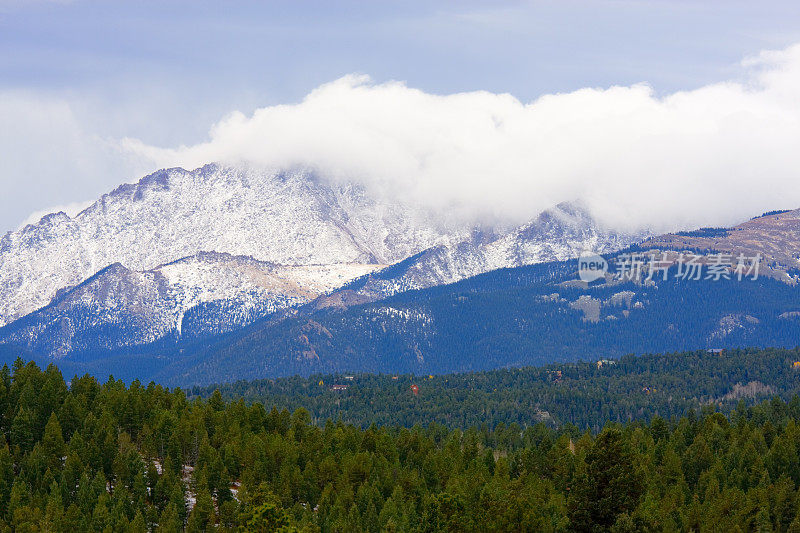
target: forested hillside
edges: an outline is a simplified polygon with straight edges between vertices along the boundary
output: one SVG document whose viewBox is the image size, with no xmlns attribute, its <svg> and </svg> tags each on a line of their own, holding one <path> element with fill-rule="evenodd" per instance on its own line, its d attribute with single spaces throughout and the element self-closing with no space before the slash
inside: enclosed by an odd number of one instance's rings
<svg viewBox="0 0 800 533">
<path fill-rule="evenodd" d="M 147 345 L 57 360 L 62 370 L 70 375 L 88 373 L 102 378 L 112 373 L 128 382 L 137 379 L 181 387 L 286 376 L 361 372 L 433 375 L 621 357 L 625 355 L 717 348 L 772 347 L 793 348 L 800 338 L 800 286 L 765 277 L 756 279 L 682 280 L 670 273 L 669 279 L 643 283 L 616 281 L 587 285 L 576 282 L 576 260 L 494 271 L 453 284 L 399 294 L 384 300 L 352 306 L 311 304 L 298 311 L 266 318 L 242 329 L 209 339 L 177 342 L 163 339 Z M 45 365 L 54 360 L 12 344 L 0 346 L 0 362 L 12 363 L 17 356 Z"/>
<path fill-rule="evenodd" d="M 307 411 L 267 410 L 261 403 L 224 402 L 220 395 L 189 401 L 182 391 L 134 382 L 129 388 L 112 379 L 101 385 L 92 377 L 74 378 L 68 386 L 54 366 L 44 370 L 21 362 L 0 371 L 0 531 L 236 531 L 569 531 L 712 530 L 800 531 L 800 458 L 800 397 L 786 403 L 777 398 L 750 408 L 741 404 L 726 417 L 707 405 L 700 415 L 609 425 L 597 434 L 539 424 L 523 428 L 516 424 L 458 430 L 435 424 L 405 428 L 374 426 L 364 429 L 342 423 L 313 424 Z"/>
<path fill-rule="evenodd" d="M 763 277 L 753 280 L 680 280 L 672 273 L 668 279 L 650 283 L 611 283 L 584 285 L 575 283 L 576 261 L 493 271 L 452 285 L 404 293 L 378 302 L 346 308 L 325 308 L 281 321 L 257 323 L 172 364 L 154 377 L 157 381 L 174 385 L 201 384 L 302 374 L 349 372 L 439 374 L 605 358 L 617 358 L 623 355 L 716 348 L 768 347 L 795 347 L 800 337 L 800 287 Z"/>
<path fill-rule="evenodd" d="M 741 399 L 750 404 L 777 395 L 787 400 L 800 392 L 800 370 L 792 364 L 800 359 L 800 349 L 745 349 L 716 352 L 701 351 L 624 357 L 598 366 L 596 361 L 435 376 L 353 374 L 323 375 L 240 382 L 218 386 L 224 398 L 244 400 L 287 409 L 306 408 L 314 420 L 337 419 L 363 427 L 373 424 L 406 426 L 434 422 L 452 427 L 466 428 L 485 424 L 489 427 L 514 422 L 524 427 L 541 421 L 555 428 L 571 423 L 581 429 L 600 430 L 607 421 L 648 420 L 657 415 L 666 418 L 683 415 L 713 402 L 721 411 L 731 411 Z M 218 387 L 190 389 L 191 394 L 208 398 Z"/>
</svg>

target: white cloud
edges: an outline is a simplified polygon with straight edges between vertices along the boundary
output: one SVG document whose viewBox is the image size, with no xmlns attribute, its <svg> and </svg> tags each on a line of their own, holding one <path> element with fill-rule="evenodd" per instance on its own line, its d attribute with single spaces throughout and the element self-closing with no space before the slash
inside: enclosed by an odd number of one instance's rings
<svg viewBox="0 0 800 533">
<path fill-rule="evenodd" d="M 26 219 L 20 224 L 18 229 L 24 228 L 26 225 L 38 223 L 41 219 L 41 218 L 49 214 L 63 212 L 72 218 L 95 202 L 95 200 L 89 200 L 81 202 L 76 202 L 68 204 L 49 207 L 48 208 L 36 211 L 28 215 Z"/>
<path fill-rule="evenodd" d="M 0 197 L 0 230 L 13 229 L 22 221 L 28 221 L 43 214 L 42 205 L 69 205 L 81 200 L 96 197 L 123 181 L 129 181 L 153 164 L 120 150 L 118 142 L 95 134 L 90 120 L 74 111 L 80 104 L 50 95 L 0 89 L 0 181 L 3 193 Z"/>
<path fill-rule="evenodd" d="M 317 88 L 298 104 L 265 107 L 248 116 L 235 112 L 212 127 L 208 142 L 175 148 L 152 147 L 134 139 L 124 139 L 123 148 L 160 166 L 198 166 L 210 161 L 245 162 L 269 166 L 307 165 L 335 178 L 358 180 L 383 191 L 432 206 L 521 222 L 557 202 L 580 198 L 604 220 L 617 227 L 646 226 L 664 230 L 680 227 L 730 224 L 768 209 L 800 207 L 800 44 L 782 51 L 766 52 L 742 63 L 742 79 L 659 97 L 646 85 L 600 89 L 588 88 L 569 93 L 548 95 L 526 104 L 510 95 L 476 92 L 439 96 L 417 90 L 397 82 L 375 84 L 363 76 L 348 76 Z"/>
<path fill-rule="evenodd" d="M 250 116 L 233 112 L 212 127 L 205 143 L 169 148 L 130 138 L 116 140 L 95 134 L 107 118 L 103 113 L 86 113 L 87 103 L 15 91 L 0 91 L 0 155 L 4 193 L 0 200 L 0 217 L 7 228 L 41 216 L 41 210 L 25 218 L 35 206 L 68 204 L 98 195 L 149 170 L 169 166 L 196 167 L 212 161 L 242 162 L 273 167 L 309 166 L 332 178 L 360 181 L 377 190 L 447 212 L 520 223 L 558 202 L 581 199 L 609 225 L 620 227 L 649 227 L 659 230 L 731 224 L 767 210 L 800 206 L 800 44 L 784 50 L 763 52 L 743 62 L 739 79 L 660 97 L 647 85 L 587 89 L 544 96 L 526 104 L 510 95 L 476 92 L 445 95 L 429 94 L 398 82 L 374 83 L 364 76 L 348 76 L 319 87 L 298 104 L 263 107 Z"/>
</svg>

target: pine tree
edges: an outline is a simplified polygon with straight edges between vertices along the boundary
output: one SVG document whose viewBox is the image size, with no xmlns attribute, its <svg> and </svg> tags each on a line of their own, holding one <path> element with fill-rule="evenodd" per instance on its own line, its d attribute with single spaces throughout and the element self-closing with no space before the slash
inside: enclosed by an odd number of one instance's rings
<svg viewBox="0 0 800 533">
<path fill-rule="evenodd" d="M 130 533 L 146 533 L 148 531 L 144 516 L 142 513 L 141 508 L 136 514 L 133 521 L 130 524 L 127 531 Z"/>
<path fill-rule="evenodd" d="M 60 470 L 62 466 L 62 459 L 66 454 L 66 447 L 63 436 L 61 427 L 55 413 L 52 413 L 45 427 L 44 434 L 42 438 L 42 448 L 47 458 L 49 467 L 55 470 Z"/>
<path fill-rule="evenodd" d="M 108 495 L 104 492 L 98 499 L 94 507 L 92 514 L 92 529 L 96 531 L 103 531 L 114 526 L 111 520 L 111 514 L 108 506 L 109 500 Z"/>
<path fill-rule="evenodd" d="M 9 447 L 0 433 L 0 518 L 4 518 L 4 510 L 8 509 L 8 505 L 14 480 L 13 461 Z"/>
<path fill-rule="evenodd" d="M 220 392 L 219 389 L 216 389 L 209 400 L 209 407 L 215 412 L 219 412 L 223 410 L 225 405 Z"/>
<path fill-rule="evenodd" d="M 10 494 L 7 512 L 7 518 L 11 521 L 17 509 L 27 506 L 31 501 L 31 495 L 30 490 L 26 482 L 18 478 L 14 482 Z"/>
<path fill-rule="evenodd" d="M 569 505 L 570 517 L 570 527 L 577 531 L 605 531 L 613 525 L 620 514 L 634 511 L 644 491 L 643 481 L 629 444 L 618 429 L 606 429 L 597 437 L 585 457 L 585 468 L 575 485 Z"/>
<path fill-rule="evenodd" d="M 174 503 L 169 503 L 159 517 L 159 523 L 157 531 L 160 533 L 180 533 L 183 529 L 183 522 L 179 515 L 177 507 Z"/>
<path fill-rule="evenodd" d="M 50 487 L 50 493 L 47 501 L 44 518 L 45 530 L 54 531 L 60 531 L 64 530 L 63 524 L 64 510 L 61 494 L 61 490 L 55 480 Z"/>
<path fill-rule="evenodd" d="M 10 436 L 12 446 L 18 446 L 24 452 L 30 451 L 33 447 L 34 442 L 35 420 L 33 412 L 20 406 L 12 423 Z"/>
<path fill-rule="evenodd" d="M 188 517 L 187 526 L 187 532 L 201 532 L 206 530 L 210 525 L 214 523 L 214 509 L 211 495 L 207 488 L 202 487 L 197 493 L 195 505 Z"/>
</svg>

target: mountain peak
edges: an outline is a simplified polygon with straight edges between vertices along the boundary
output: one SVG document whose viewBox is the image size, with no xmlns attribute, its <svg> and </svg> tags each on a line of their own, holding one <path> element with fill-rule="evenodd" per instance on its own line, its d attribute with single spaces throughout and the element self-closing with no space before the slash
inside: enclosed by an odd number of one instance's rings
<svg viewBox="0 0 800 533">
<path fill-rule="evenodd" d="M 446 235 L 448 230 L 436 224 L 431 214 L 373 197 L 359 187 L 329 183 L 304 170 L 267 171 L 210 164 L 191 171 L 179 168 L 164 169 L 145 176 L 136 183 L 119 186 L 72 219 L 60 212 L 43 218 L 39 223 L 5 235 L 0 251 L 0 325 L 47 304 L 61 287 L 76 285 L 115 261 L 140 272 L 205 251 L 252 257 L 260 261 L 289 265 L 360 263 L 388 264 L 428 248 Z"/>
</svg>

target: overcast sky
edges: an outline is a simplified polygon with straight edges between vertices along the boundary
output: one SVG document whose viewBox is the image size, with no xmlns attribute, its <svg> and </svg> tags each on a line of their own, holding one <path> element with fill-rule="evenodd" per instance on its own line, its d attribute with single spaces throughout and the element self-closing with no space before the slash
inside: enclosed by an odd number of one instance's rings
<svg viewBox="0 0 800 533">
<path fill-rule="evenodd" d="M 798 101 L 775 96 L 796 87 L 797 53 L 755 61 L 766 50 L 786 50 L 800 41 L 800 3 L 736 1 L 454 2 L 368 2 L 102 1 L 0 0 L 0 233 L 15 228 L 33 214 L 56 208 L 76 209 L 120 183 L 133 181 L 161 164 L 248 155 L 219 134 L 220 125 L 243 124 L 249 135 L 279 135 L 274 124 L 246 122 L 257 109 L 275 110 L 278 104 L 295 104 L 309 131 L 316 127 L 306 97 L 317 88 L 320 102 L 362 100 L 364 88 L 379 106 L 416 105 L 440 122 L 438 131 L 446 135 L 449 117 L 463 117 L 462 102 L 434 97 L 471 92 L 466 108 L 487 107 L 511 120 L 544 95 L 599 88 L 600 100 L 579 100 L 578 106 L 608 105 L 617 110 L 636 100 L 651 111 L 623 128 L 626 141 L 641 134 L 643 122 L 661 120 L 672 95 L 689 90 L 695 106 L 707 101 L 707 87 L 760 85 L 756 100 L 725 93 L 731 113 L 719 109 L 709 120 L 768 108 L 791 118 L 782 128 L 792 146 Z M 499 205 L 525 173 L 550 173 L 561 181 L 573 179 L 571 187 L 543 186 L 543 203 L 571 193 L 590 174 L 522 158 L 508 152 L 520 139 L 504 132 L 501 152 L 519 164 L 506 170 L 512 178 L 494 201 Z M 441 188 L 454 184 L 446 175 L 460 170 L 448 163 L 428 170 L 445 176 L 438 187 L 416 187 L 420 193 L 443 195 Z M 792 160 L 786 160 L 776 187 L 792 202 L 796 190 L 790 190 Z M 393 174 L 385 165 L 404 164 L 416 154 L 410 153 L 377 166 L 368 161 L 358 170 Z M 689 126 L 687 108 L 678 109 L 676 126 L 664 135 L 676 135 Z M 347 172 L 354 169 L 309 155 L 312 163 Z M 765 66 L 780 74 L 765 81 L 752 71 Z M 541 105 L 519 122 L 545 121 Z M 751 210 L 775 202 L 768 195 L 747 208 Z M 622 97 L 603 91 L 613 86 L 629 89 Z M 351 159 L 360 147 L 354 142 L 342 148 Z M 689 175 L 709 165 L 705 160 L 683 171 Z M 710 182 L 717 184 L 722 169 L 715 168 Z M 744 140 L 738 138 L 725 147 L 736 150 Z M 768 149 L 752 156 L 775 159 Z M 467 188 L 480 189 L 479 182 L 468 182 Z M 291 147 L 293 162 L 301 145 Z M 629 172 L 640 173 L 648 161 Z M 665 161 L 662 153 L 649 164 Z M 369 81 L 348 75 L 369 75 Z M 348 107 L 354 116 L 364 111 Z M 636 84 L 647 84 L 643 94 Z"/>
</svg>

